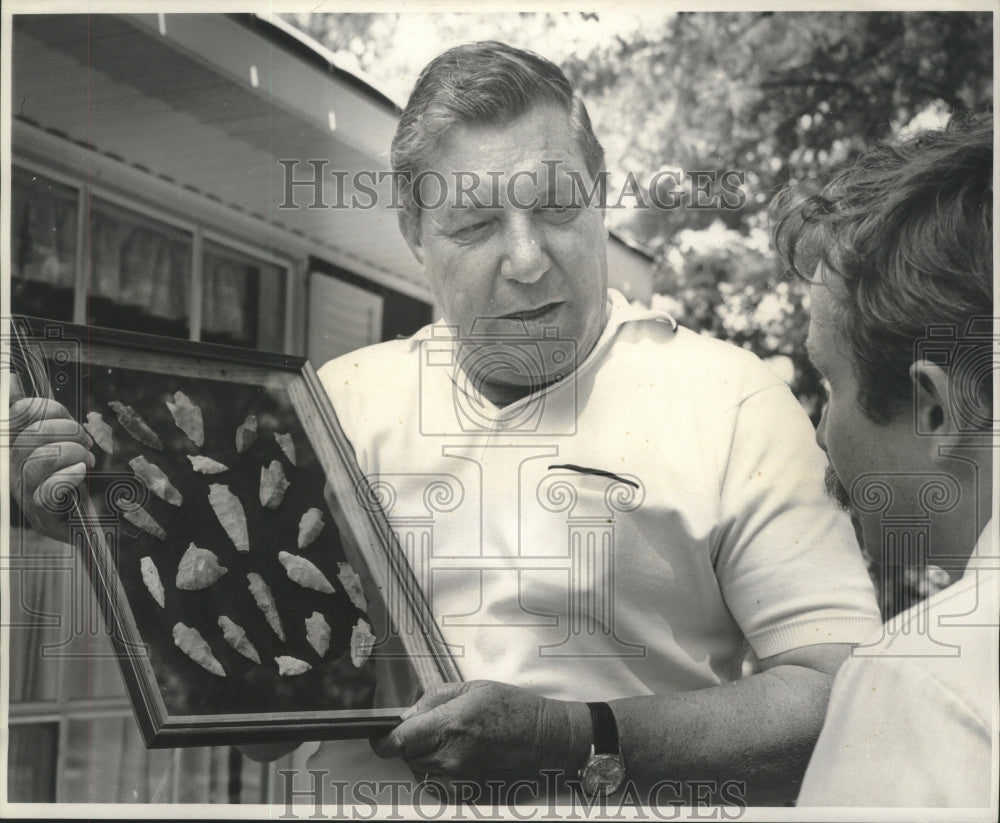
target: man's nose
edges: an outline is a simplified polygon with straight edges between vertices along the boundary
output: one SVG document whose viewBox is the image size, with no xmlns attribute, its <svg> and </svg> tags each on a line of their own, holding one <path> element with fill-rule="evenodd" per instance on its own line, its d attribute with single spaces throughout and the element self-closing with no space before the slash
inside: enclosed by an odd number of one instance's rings
<svg viewBox="0 0 1000 823">
<path fill-rule="evenodd" d="M 550 261 L 544 247 L 544 236 L 535 225 L 528 214 L 520 214 L 515 217 L 506 228 L 504 242 L 504 257 L 501 264 L 501 275 L 505 278 L 528 284 L 536 282 L 548 269 Z"/>
</svg>

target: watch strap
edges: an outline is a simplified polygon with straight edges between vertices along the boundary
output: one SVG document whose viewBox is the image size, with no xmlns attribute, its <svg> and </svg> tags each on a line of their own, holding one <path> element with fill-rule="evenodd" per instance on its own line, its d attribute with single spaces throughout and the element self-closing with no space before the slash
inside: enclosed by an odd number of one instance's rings
<svg viewBox="0 0 1000 823">
<path fill-rule="evenodd" d="M 586 703 L 591 714 L 593 731 L 593 754 L 618 754 L 620 750 L 617 725 L 615 717 L 609 705 L 603 702 Z"/>
</svg>

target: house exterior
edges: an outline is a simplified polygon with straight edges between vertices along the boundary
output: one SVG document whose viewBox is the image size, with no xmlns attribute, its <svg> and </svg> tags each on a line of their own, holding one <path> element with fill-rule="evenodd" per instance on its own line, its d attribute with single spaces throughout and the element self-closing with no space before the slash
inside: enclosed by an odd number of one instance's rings
<svg viewBox="0 0 1000 823">
<path fill-rule="evenodd" d="M 385 202 L 344 206 L 365 191 L 351 184 L 360 174 L 389 171 L 388 151 L 399 106 L 364 80 L 337 67 L 328 52 L 283 23 L 245 14 L 19 15 L 13 17 L 11 78 L 10 273 L 12 312 L 305 356 L 316 364 L 355 348 L 413 332 L 437 316 L 433 300 Z M 275 770 L 297 764 L 302 752 L 266 766 L 250 762 L 232 748 L 146 750 L 140 739 L 90 591 L 67 547 L 45 541 L 14 521 L 9 546 L 24 561 L 11 563 L 9 801 L 72 802 L 269 802 L 281 796 Z M 648 301 L 652 290 L 652 261 L 614 236 L 609 248 L 611 281 L 630 298 Z M 32 558 L 52 558 L 43 570 Z"/>
</svg>

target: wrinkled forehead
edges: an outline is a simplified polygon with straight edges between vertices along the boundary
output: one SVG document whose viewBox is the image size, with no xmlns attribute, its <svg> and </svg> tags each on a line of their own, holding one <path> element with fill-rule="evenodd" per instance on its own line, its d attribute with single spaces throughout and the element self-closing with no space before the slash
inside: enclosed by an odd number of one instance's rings
<svg viewBox="0 0 1000 823">
<path fill-rule="evenodd" d="M 495 119 L 456 122 L 436 136 L 429 159 L 431 163 L 458 167 L 469 167 L 478 162 L 494 163 L 508 162 L 519 155 L 543 157 L 553 154 L 565 155 L 571 153 L 577 161 L 583 162 L 583 153 L 575 138 L 568 113 L 560 104 L 548 102 L 541 102 L 520 113 Z"/>
<path fill-rule="evenodd" d="M 498 206 L 529 202 L 538 193 L 568 194 L 574 187 L 581 189 L 592 181 L 583 152 L 574 136 L 566 113 L 557 107 L 536 107 L 522 116 L 503 124 L 455 126 L 443 137 L 429 157 L 425 167 L 415 178 L 421 201 L 425 204 L 435 199 L 430 195 L 439 190 L 454 195 L 439 199 L 451 203 L 457 199 L 473 200 Z"/>
</svg>

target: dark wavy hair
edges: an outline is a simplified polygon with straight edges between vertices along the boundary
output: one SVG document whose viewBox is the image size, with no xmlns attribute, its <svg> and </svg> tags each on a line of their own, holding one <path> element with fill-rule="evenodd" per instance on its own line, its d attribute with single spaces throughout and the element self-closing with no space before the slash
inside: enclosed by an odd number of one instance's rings
<svg viewBox="0 0 1000 823">
<path fill-rule="evenodd" d="M 536 104 L 548 102 L 561 106 L 569 115 L 570 125 L 590 175 L 595 180 L 604 169 L 604 152 L 593 131 L 590 119 L 582 100 L 576 95 L 564 73 L 552 62 L 534 53 L 494 41 L 481 41 L 451 48 L 434 59 L 422 70 L 398 123 L 391 150 L 391 160 L 400 203 L 411 215 L 419 206 L 412 193 L 412 182 L 420 172 L 425 171 L 428 158 L 441 138 L 455 125 L 499 125 L 524 114 Z"/>
<path fill-rule="evenodd" d="M 786 187 L 771 204 L 773 242 L 792 273 L 812 283 L 821 262 L 828 277 L 837 277 L 847 289 L 838 306 L 838 333 L 848 343 L 859 385 L 858 405 L 876 424 L 891 421 L 914 397 L 909 368 L 916 358 L 926 357 L 949 369 L 960 363 L 974 363 L 972 387 L 966 374 L 963 399 L 980 407 L 959 411 L 978 428 L 988 427 L 992 408 L 992 219 L 993 133 L 992 110 L 953 116 L 947 127 L 889 140 L 864 153 L 822 188 L 804 184 Z M 922 345 L 932 335 L 934 346 Z"/>
</svg>

